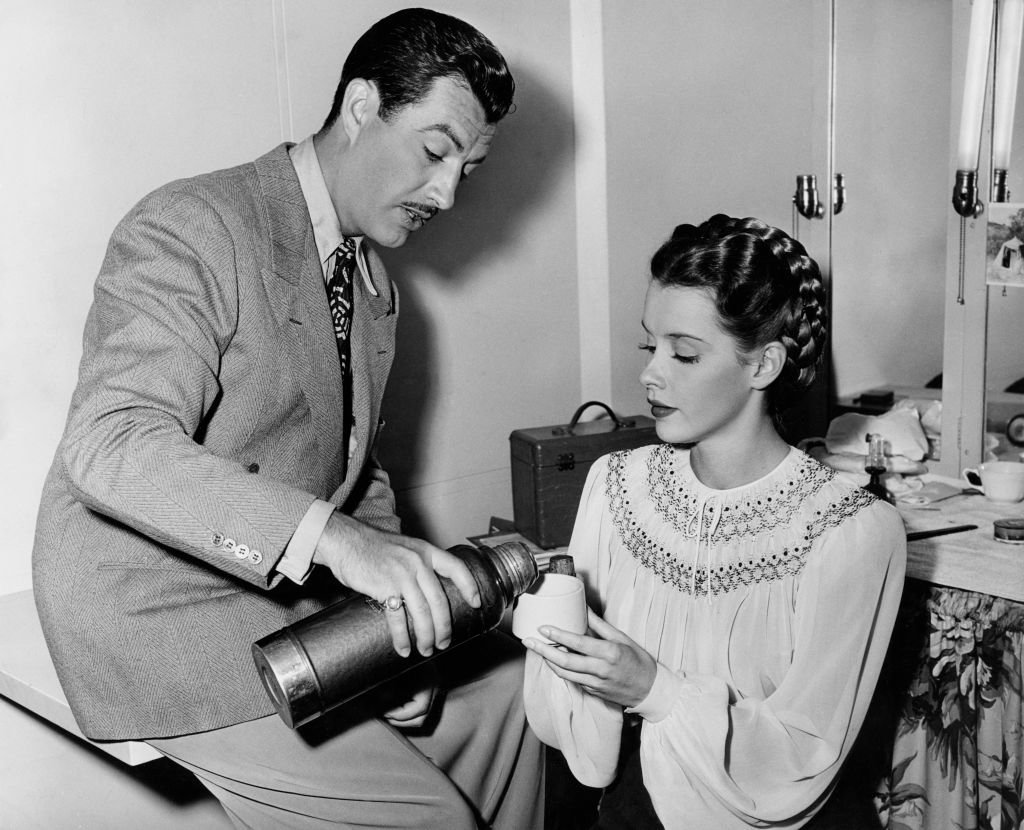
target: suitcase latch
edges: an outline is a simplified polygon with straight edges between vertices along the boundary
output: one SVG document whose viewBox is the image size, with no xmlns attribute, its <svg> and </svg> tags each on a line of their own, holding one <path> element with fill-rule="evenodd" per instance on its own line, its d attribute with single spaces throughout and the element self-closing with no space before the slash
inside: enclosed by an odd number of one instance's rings
<svg viewBox="0 0 1024 830">
<path fill-rule="evenodd" d="M 558 455 L 556 459 L 557 463 L 556 468 L 559 471 L 565 471 L 574 469 L 575 465 L 574 457 L 574 453 L 564 453 Z"/>
</svg>

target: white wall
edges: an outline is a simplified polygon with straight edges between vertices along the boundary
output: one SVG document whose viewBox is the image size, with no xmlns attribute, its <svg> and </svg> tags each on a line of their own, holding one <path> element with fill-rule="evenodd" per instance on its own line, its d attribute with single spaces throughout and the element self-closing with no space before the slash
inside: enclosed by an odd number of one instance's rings
<svg viewBox="0 0 1024 830">
<path fill-rule="evenodd" d="M 377 18 L 406 4 L 373 0 L 215 0 L 132 0 L 3 2 L 0 11 L 0 100 L 4 109 L 0 156 L 3 166 L 0 330 L 0 491 L 0 595 L 30 587 L 30 550 L 40 489 L 61 432 L 77 372 L 83 324 L 107 240 L 117 220 L 140 196 L 169 179 L 250 160 L 285 139 L 300 139 L 322 124 L 351 41 Z M 458 208 L 387 260 L 403 292 L 398 364 L 387 398 L 387 459 L 412 525 L 446 546 L 485 529 L 490 515 L 511 516 L 507 435 L 516 427 L 563 420 L 579 400 L 568 5 L 564 3 L 453 0 L 425 4 L 464 17 L 489 35 L 507 55 L 518 81 L 517 111 L 504 122 L 486 166 L 460 190 Z"/>
<path fill-rule="evenodd" d="M 33 3 L 5 2 L 0 20 L 0 96 L 4 109 L 3 151 L 4 197 L 0 202 L 2 305 L 0 331 L 3 377 L 0 386 L 0 518 L 5 533 L 0 552 L 0 594 L 26 588 L 30 583 L 30 548 L 42 482 L 62 430 L 77 371 L 83 325 L 109 234 L 122 214 L 145 193 L 169 179 L 242 161 L 282 140 L 274 51 L 274 26 L 270 2 L 159 2 L 48 0 Z"/>
</svg>

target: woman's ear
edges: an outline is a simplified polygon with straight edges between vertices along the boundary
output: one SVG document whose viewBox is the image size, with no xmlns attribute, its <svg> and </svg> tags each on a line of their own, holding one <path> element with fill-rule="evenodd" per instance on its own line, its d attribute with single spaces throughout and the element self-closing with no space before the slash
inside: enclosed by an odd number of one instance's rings
<svg viewBox="0 0 1024 830">
<path fill-rule="evenodd" d="M 787 351 L 784 345 L 778 341 L 772 341 L 764 346 L 754 354 L 754 358 L 752 362 L 753 371 L 751 376 L 752 388 L 763 390 L 775 381 L 785 366 Z"/>
</svg>

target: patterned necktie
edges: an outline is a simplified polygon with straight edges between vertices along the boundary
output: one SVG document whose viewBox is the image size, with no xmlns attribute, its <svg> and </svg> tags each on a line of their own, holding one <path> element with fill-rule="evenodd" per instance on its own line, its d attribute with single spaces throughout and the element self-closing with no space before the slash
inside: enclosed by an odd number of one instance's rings
<svg viewBox="0 0 1024 830">
<path fill-rule="evenodd" d="M 349 438 L 353 426 L 352 399 L 351 347 L 350 340 L 353 316 L 353 279 L 356 263 L 356 251 L 355 240 L 345 238 L 335 251 L 335 260 L 332 274 L 327 285 L 327 290 L 331 314 L 337 342 L 342 376 L 344 401 L 343 424 L 342 476 L 346 476 L 349 450 Z"/>
<path fill-rule="evenodd" d="M 352 323 L 353 293 L 353 276 L 355 268 L 355 242 L 351 239 L 346 239 L 336 248 L 333 271 L 327 286 L 331 314 L 338 346 L 343 376 L 350 373 L 350 338 Z"/>
</svg>

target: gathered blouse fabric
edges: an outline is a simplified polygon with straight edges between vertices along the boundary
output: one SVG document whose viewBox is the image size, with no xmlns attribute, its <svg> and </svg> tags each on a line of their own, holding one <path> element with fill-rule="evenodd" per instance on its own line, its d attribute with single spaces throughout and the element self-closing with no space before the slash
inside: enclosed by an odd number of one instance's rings
<svg viewBox="0 0 1024 830">
<path fill-rule="evenodd" d="M 607 786 L 614 778 L 624 717 L 642 717 L 640 754 L 644 783 L 666 828 L 801 827 L 826 800 L 861 725 L 882 666 L 902 592 L 906 556 L 905 529 L 897 511 L 794 448 L 768 476 L 742 487 L 720 491 L 704 486 L 691 471 L 688 451 L 664 444 L 605 455 L 589 471 L 569 550 L 586 585 L 591 607 L 657 658 L 657 676 L 643 702 L 625 711 L 558 677 L 536 653 L 528 653 L 525 691 L 528 719 L 540 739 L 561 750 L 577 779 L 593 787 Z"/>
</svg>

